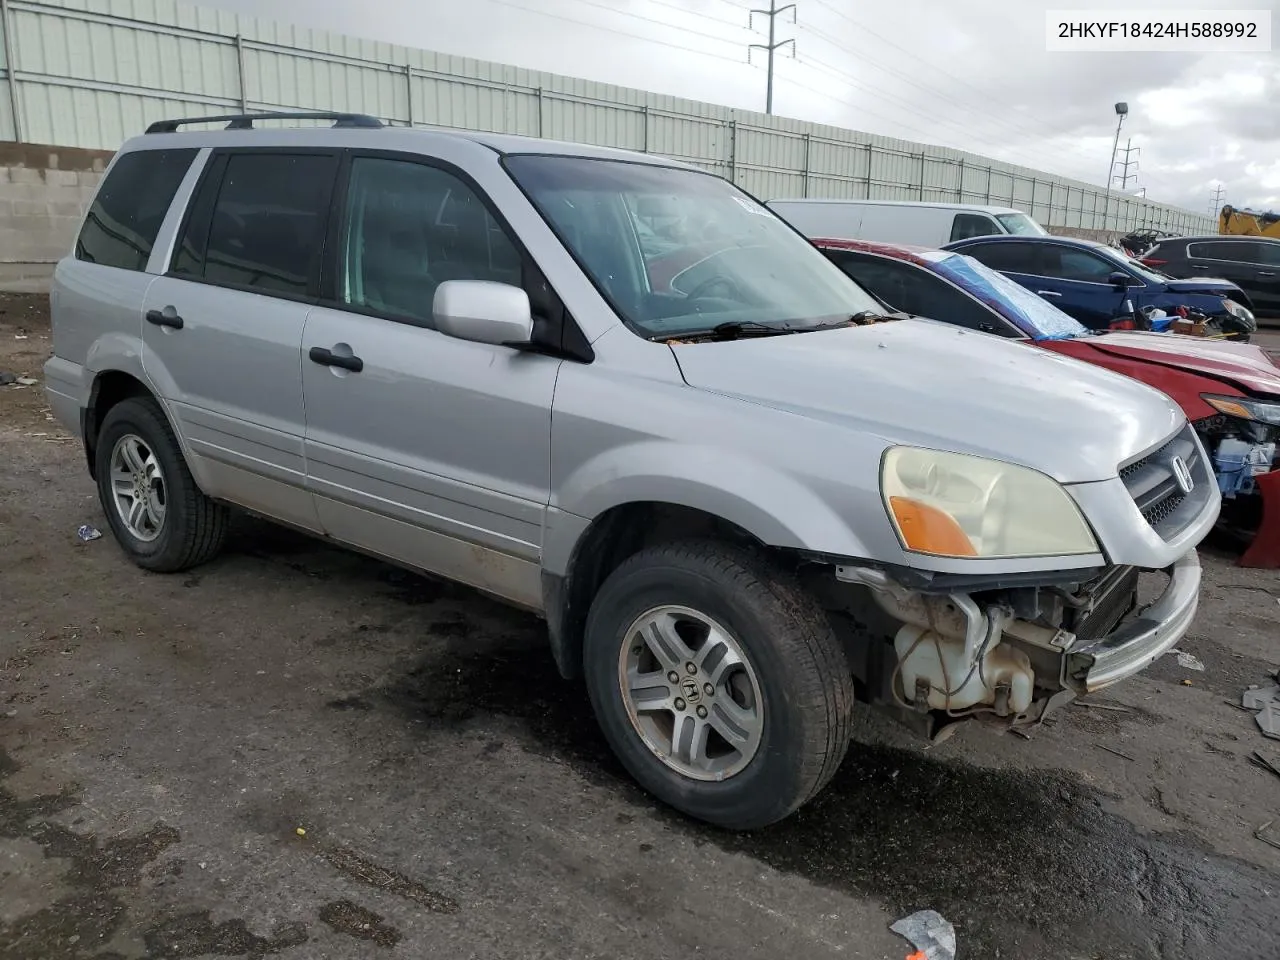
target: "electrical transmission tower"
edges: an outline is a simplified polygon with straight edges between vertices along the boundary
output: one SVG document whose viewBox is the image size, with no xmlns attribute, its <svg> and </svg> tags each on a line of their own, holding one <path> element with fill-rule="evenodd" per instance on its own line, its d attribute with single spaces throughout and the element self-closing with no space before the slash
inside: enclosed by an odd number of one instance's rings
<svg viewBox="0 0 1280 960">
<path fill-rule="evenodd" d="M 754 16 L 759 14 L 768 18 L 768 44 L 749 44 L 748 57 L 752 49 L 764 49 L 767 53 L 767 76 L 766 113 L 772 115 L 774 76 L 775 51 L 790 44 L 793 56 L 795 52 L 795 38 L 778 41 L 776 37 L 776 25 L 778 16 L 788 11 L 792 12 L 792 22 L 795 21 L 796 3 L 791 3 L 779 7 L 776 0 L 771 0 L 769 9 L 752 9 L 749 13 L 749 25 L 754 26 Z"/>
<path fill-rule="evenodd" d="M 1123 172 L 1112 177 L 1120 179 L 1122 191 L 1126 190 L 1129 179 L 1136 179 L 1136 171 L 1139 165 L 1139 161 L 1131 158 L 1135 153 L 1140 155 L 1141 147 L 1131 147 L 1131 138 L 1126 141 L 1126 146 L 1123 151 L 1125 157 L 1124 161 L 1116 161 L 1116 165 L 1123 167 Z M 1135 172 L 1130 174 L 1131 166 Z"/>
<path fill-rule="evenodd" d="M 1214 216 L 1218 215 L 1221 208 L 1221 201 L 1226 189 L 1223 183 L 1219 183 L 1216 188 L 1213 196 L 1211 199 L 1209 213 Z"/>
</svg>

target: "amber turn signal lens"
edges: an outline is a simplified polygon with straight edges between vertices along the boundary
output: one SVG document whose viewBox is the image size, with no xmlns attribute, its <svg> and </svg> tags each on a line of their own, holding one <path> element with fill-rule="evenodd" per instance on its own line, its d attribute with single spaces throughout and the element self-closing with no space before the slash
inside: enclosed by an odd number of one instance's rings
<svg viewBox="0 0 1280 960">
<path fill-rule="evenodd" d="M 892 495 L 889 499 L 893 515 L 903 539 L 909 550 L 941 556 L 972 557 L 977 556 L 977 552 L 966 534 L 952 517 L 943 511 L 913 499 Z"/>
</svg>

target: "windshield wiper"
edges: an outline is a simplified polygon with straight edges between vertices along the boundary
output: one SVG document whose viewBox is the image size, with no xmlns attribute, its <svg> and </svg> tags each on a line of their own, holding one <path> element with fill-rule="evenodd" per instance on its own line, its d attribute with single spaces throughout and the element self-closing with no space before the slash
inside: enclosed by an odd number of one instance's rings
<svg viewBox="0 0 1280 960">
<path fill-rule="evenodd" d="M 912 315 L 902 312 L 883 313 L 871 310 L 864 310 L 842 319 L 815 324 L 800 328 L 803 332 L 817 331 L 842 327 L 867 325 L 873 323 L 907 319 L 911 319 Z"/>
<path fill-rule="evenodd" d="M 719 339 L 735 339 L 745 336 L 768 336 L 788 334 L 797 332 L 788 325 L 781 326 L 762 323 L 755 321 L 727 321 L 711 327 L 707 334 Z"/>
</svg>

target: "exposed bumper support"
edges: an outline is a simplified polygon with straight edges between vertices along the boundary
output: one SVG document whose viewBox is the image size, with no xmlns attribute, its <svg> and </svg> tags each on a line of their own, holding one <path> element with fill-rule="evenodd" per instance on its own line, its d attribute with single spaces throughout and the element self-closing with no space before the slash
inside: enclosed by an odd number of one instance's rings
<svg viewBox="0 0 1280 960">
<path fill-rule="evenodd" d="M 1177 644 L 1186 634 L 1197 610 L 1202 571 L 1197 553 L 1192 549 L 1169 569 L 1171 580 L 1164 593 L 1154 602 L 1105 637 L 1068 650 L 1069 666 L 1068 677 L 1081 677 L 1079 692 L 1090 693 L 1120 681 L 1142 670 Z"/>
</svg>

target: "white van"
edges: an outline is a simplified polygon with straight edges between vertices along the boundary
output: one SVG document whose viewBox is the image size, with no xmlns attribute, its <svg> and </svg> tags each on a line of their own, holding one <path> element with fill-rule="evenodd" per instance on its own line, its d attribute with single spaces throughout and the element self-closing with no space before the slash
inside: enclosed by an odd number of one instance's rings
<svg viewBox="0 0 1280 960">
<path fill-rule="evenodd" d="M 955 203 L 834 199 L 780 199 L 768 201 L 767 206 L 809 238 L 858 239 L 936 248 L 950 242 L 972 237 L 1002 234 L 1046 235 L 1046 231 L 1027 214 L 1014 208 Z"/>
</svg>

